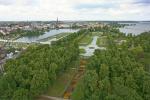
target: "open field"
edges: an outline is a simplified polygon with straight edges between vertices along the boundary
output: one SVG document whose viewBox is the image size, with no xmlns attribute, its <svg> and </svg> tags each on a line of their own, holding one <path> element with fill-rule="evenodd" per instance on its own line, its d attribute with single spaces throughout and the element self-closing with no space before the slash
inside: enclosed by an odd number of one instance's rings
<svg viewBox="0 0 150 100">
<path fill-rule="evenodd" d="M 92 32 L 92 36 L 100 36 L 104 33 L 101 32 Z"/>
<path fill-rule="evenodd" d="M 80 49 L 80 54 L 85 53 L 86 53 L 85 49 L 81 48 Z"/>
<path fill-rule="evenodd" d="M 100 47 L 101 46 L 106 46 L 107 42 L 106 44 L 107 40 L 105 36 L 101 36 L 103 37 L 99 37 L 97 41 L 97 45 Z"/>
<path fill-rule="evenodd" d="M 92 37 L 89 33 L 88 35 L 86 35 L 81 41 L 80 39 L 79 45 L 85 46 L 91 43 L 93 38 Z"/>
<path fill-rule="evenodd" d="M 103 32 L 94 32 L 87 34 L 79 43 L 80 46 L 84 46 L 89 45 L 92 41 L 94 36 L 96 36 L 101 37 L 102 33 Z"/>
<path fill-rule="evenodd" d="M 65 90 L 70 83 L 72 79 L 76 72 L 76 69 L 72 68 L 69 69 L 65 71 L 66 72 L 60 73 L 60 74 L 57 79 L 56 79 L 51 87 L 50 86 L 46 94 L 44 95 L 47 95 L 57 97 L 62 97 L 64 93 Z"/>
</svg>

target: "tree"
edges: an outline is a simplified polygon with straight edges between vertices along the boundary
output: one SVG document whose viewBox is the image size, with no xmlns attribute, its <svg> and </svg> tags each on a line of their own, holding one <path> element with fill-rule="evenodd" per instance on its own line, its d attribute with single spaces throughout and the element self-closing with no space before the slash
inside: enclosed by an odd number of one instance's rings
<svg viewBox="0 0 150 100">
<path fill-rule="evenodd" d="M 145 100 L 149 100 L 150 96 L 150 77 L 147 75 L 144 76 L 143 88 L 142 93 L 143 91 L 143 96 Z"/>
<path fill-rule="evenodd" d="M 136 82 L 132 75 L 127 75 L 126 78 L 125 82 L 125 86 L 129 87 L 133 89 L 137 89 L 138 85 L 137 87 Z"/>
<path fill-rule="evenodd" d="M 44 90 L 48 87 L 49 81 L 48 76 L 48 72 L 45 70 L 37 70 L 33 72 L 34 74 L 34 75 L 31 81 L 30 86 L 30 90 L 33 95 L 33 96 L 36 95 L 37 95 L 43 92 L 41 91 Z"/>
<path fill-rule="evenodd" d="M 56 79 L 56 73 L 57 65 L 55 63 L 51 63 L 49 68 L 48 73 L 49 79 L 51 83 Z"/>
<path fill-rule="evenodd" d="M 93 70 L 87 72 L 86 73 L 83 80 L 84 88 L 84 100 L 97 100 L 98 99 L 97 90 L 98 89 L 97 85 L 97 81 L 98 77 L 95 71 Z"/>
<path fill-rule="evenodd" d="M 105 77 L 109 77 L 109 67 L 107 65 L 103 64 L 101 64 L 99 74 L 100 80 L 103 80 Z"/>
<path fill-rule="evenodd" d="M 114 94 L 115 95 L 108 94 L 108 96 L 106 96 L 105 100 L 123 100 L 123 98 L 121 98 L 121 97 Z"/>
<path fill-rule="evenodd" d="M 15 91 L 14 92 L 12 99 L 15 100 L 28 100 L 32 98 L 29 98 L 29 94 L 27 93 L 29 93 L 27 89 L 20 88 L 22 89 L 19 89 Z"/>
<path fill-rule="evenodd" d="M 13 98 L 16 99 L 27 98 L 27 97 L 32 99 L 33 97 L 38 95 L 44 92 L 48 87 L 49 86 L 51 86 L 53 82 L 56 78 L 59 73 L 64 71 L 68 69 L 73 63 L 73 61 L 78 60 L 79 56 L 79 48 L 76 42 L 80 39 L 79 37 L 83 35 L 83 37 L 85 33 L 80 31 L 80 32 L 75 33 L 61 39 L 51 46 L 47 45 L 37 45 L 28 47 L 27 50 L 22 53 L 18 58 L 10 60 L 8 60 L 4 66 L 5 68 L 5 73 L 1 75 L 0 82 L 0 99 L 8 100 Z"/>
</svg>

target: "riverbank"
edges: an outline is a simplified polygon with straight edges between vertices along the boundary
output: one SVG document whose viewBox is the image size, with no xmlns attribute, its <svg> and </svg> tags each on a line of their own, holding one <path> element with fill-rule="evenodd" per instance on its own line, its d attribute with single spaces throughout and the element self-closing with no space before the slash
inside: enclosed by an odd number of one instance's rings
<svg viewBox="0 0 150 100">
<path fill-rule="evenodd" d="M 47 32 L 44 33 L 44 34 L 37 36 L 27 36 L 20 38 L 15 41 L 19 41 L 17 42 L 22 41 L 33 42 L 37 42 L 38 40 L 49 39 L 49 36 L 51 38 L 53 36 L 58 34 L 65 33 L 71 33 L 76 32 L 79 30 L 69 29 L 58 29 L 60 30 L 56 29 L 55 30 L 51 30 Z M 60 35 L 57 36 L 59 37 Z"/>
<path fill-rule="evenodd" d="M 72 33 L 61 33 L 54 35 L 40 40 L 36 40 L 42 42 L 48 41 L 55 38 L 58 39 L 60 38 L 68 35 Z"/>
</svg>

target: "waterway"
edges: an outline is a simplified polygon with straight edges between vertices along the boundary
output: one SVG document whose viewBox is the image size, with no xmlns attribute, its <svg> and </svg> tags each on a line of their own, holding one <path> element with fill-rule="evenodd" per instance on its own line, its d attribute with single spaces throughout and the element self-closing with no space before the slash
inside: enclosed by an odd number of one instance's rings
<svg viewBox="0 0 150 100">
<path fill-rule="evenodd" d="M 55 29 L 53 30 L 48 31 L 50 32 L 45 32 L 45 34 L 38 36 L 28 36 L 22 37 L 16 40 L 16 41 L 21 42 L 19 41 L 24 41 L 29 43 L 32 42 L 37 42 L 39 40 L 47 38 L 57 34 L 69 32 L 68 33 L 76 32 L 79 30 L 75 29 L 58 29 L 60 30 Z"/>
<path fill-rule="evenodd" d="M 120 31 L 127 34 L 131 33 L 135 35 L 141 34 L 141 33 L 150 31 L 150 22 L 140 22 L 136 23 L 126 23 L 126 24 L 136 24 L 135 25 L 125 26 L 124 28 L 120 28 Z M 125 24 L 124 22 L 120 24 Z"/>
</svg>

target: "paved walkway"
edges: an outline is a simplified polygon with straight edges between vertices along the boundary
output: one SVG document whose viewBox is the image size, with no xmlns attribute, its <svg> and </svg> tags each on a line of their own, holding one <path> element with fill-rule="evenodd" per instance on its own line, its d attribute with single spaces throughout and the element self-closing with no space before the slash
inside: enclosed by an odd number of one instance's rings
<svg viewBox="0 0 150 100">
<path fill-rule="evenodd" d="M 39 97 L 35 100 L 68 100 L 70 99 L 65 99 L 57 97 L 47 96 L 48 95 L 43 95 Z"/>
<path fill-rule="evenodd" d="M 92 41 L 91 44 L 90 44 L 86 46 L 81 46 L 78 48 L 85 49 L 86 53 L 80 54 L 83 56 L 84 56 L 88 57 L 93 55 L 95 50 L 98 49 L 105 50 L 107 48 L 103 47 L 98 47 L 96 43 L 97 43 L 97 39 L 100 38 L 98 36 L 94 36 Z"/>
</svg>

